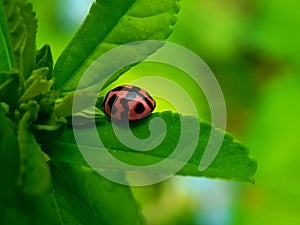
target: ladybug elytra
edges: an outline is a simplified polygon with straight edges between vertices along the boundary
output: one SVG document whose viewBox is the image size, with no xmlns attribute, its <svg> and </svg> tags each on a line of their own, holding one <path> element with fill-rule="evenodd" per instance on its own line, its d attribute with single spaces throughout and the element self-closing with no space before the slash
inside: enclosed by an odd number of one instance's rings
<svg viewBox="0 0 300 225">
<path fill-rule="evenodd" d="M 105 114 L 112 119 L 119 121 L 128 121 L 126 120 L 132 121 L 141 119 L 151 114 L 154 109 L 156 105 L 155 100 L 144 90 L 138 87 L 131 85 L 123 85 L 115 88 L 108 92 L 102 104 Z"/>
</svg>

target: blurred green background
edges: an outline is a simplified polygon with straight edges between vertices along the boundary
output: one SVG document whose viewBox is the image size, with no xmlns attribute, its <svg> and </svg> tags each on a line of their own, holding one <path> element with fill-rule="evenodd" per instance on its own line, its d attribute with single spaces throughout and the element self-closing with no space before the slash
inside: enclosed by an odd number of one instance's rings
<svg viewBox="0 0 300 225">
<path fill-rule="evenodd" d="M 219 225 L 235 224 L 239 225 L 270 224 L 300 224 L 300 130 L 300 46 L 299 42 L 300 38 L 300 3 L 295 0 L 288 1 L 254 0 L 182 0 L 181 9 L 175 29 L 169 40 L 191 49 L 207 63 L 217 77 L 225 97 L 228 115 L 227 130 L 249 147 L 253 157 L 258 160 L 259 166 L 256 177 L 256 185 L 224 181 L 176 177 L 164 183 L 144 188 L 134 188 L 135 195 L 140 201 L 149 224 L 158 225 L 176 224 Z M 87 13 L 92 0 L 70 0 L 58 1 L 32 0 L 39 20 L 38 37 L 38 48 L 45 43 L 50 43 L 56 60 L 76 30 Z M 187 81 L 185 76 L 171 69 L 158 70 L 167 77 L 171 76 L 188 90 L 192 98 L 197 104 L 201 118 L 209 120 L 209 112 L 200 90 L 193 89 L 193 82 Z M 148 76 L 153 70 L 146 64 L 141 64 L 121 79 L 120 83 L 133 80 L 140 76 Z M 157 111 L 170 107 L 162 103 Z"/>
</svg>

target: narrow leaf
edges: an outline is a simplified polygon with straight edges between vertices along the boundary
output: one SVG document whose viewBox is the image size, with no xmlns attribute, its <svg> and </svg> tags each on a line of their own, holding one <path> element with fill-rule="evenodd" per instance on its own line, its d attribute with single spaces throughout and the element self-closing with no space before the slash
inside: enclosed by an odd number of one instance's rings
<svg viewBox="0 0 300 225">
<path fill-rule="evenodd" d="M 18 1 L 18 6 L 25 24 L 26 33 L 27 33 L 26 39 L 26 43 L 21 51 L 21 59 L 20 63 L 21 65 L 21 69 L 24 75 L 24 79 L 27 79 L 30 75 L 33 69 L 34 69 L 35 59 L 36 43 L 37 21 L 35 17 L 35 11 L 34 13 L 32 4 L 25 1 Z"/>
<path fill-rule="evenodd" d="M 49 184 L 48 176 L 44 169 L 47 165 L 41 151 L 36 143 L 32 134 L 28 133 L 26 113 L 21 120 L 18 132 L 18 139 L 15 133 L 15 125 L 5 115 L 5 110 L 0 106 L 0 117 L 1 121 L 0 126 L 0 178 L 1 182 L 0 189 L 0 212 L 1 224 L 20 225 L 45 224 L 46 225 L 61 225 L 59 218 L 58 210 L 55 204 L 55 199 Z M 23 163 L 23 177 L 21 177 L 21 163 Z"/>
<path fill-rule="evenodd" d="M 23 110 L 26 106 L 28 108 L 22 117 L 19 123 L 18 132 L 18 140 L 21 156 L 22 168 L 22 189 L 24 193 L 34 195 L 39 195 L 44 193 L 50 190 L 50 171 L 45 158 L 41 150 L 39 145 L 36 141 L 33 135 L 29 130 L 29 125 L 30 121 L 34 121 L 37 117 L 38 111 L 39 109 L 37 104 L 31 102 L 26 105 L 22 105 L 21 107 Z"/>
<path fill-rule="evenodd" d="M 154 113 L 150 117 L 132 124 L 131 130 L 134 135 L 141 139 L 145 139 L 150 135 L 149 126 L 149 121 L 156 117 L 163 119 L 167 127 L 167 132 L 158 134 L 158 136 L 153 138 L 152 142 L 147 143 L 148 146 L 152 146 L 165 135 L 165 137 L 161 143 L 151 151 L 136 151 L 123 145 L 116 136 L 112 127 L 112 123 L 106 119 L 102 119 L 97 128 L 100 138 L 107 149 L 99 149 L 99 147 L 92 144 L 90 140 L 92 128 L 81 128 L 82 136 L 86 135 L 86 139 L 81 144 L 87 146 L 83 149 L 87 155 L 94 157 L 93 166 L 98 168 L 112 168 L 111 163 L 101 159 L 101 155 L 103 151 L 107 151 L 115 157 L 123 162 L 133 165 L 141 166 L 150 165 L 161 161 L 171 155 L 179 142 L 181 126 L 179 120 L 179 115 L 171 112 Z M 241 181 L 253 181 L 257 166 L 256 161 L 250 158 L 248 149 L 241 144 L 233 140 L 232 136 L 226 133 L 221 147 L 215 159 L 206 170 L 202 171 L 198 169 L 211 132 L 216 139 L 223 132 L 204 122 L 200 122 L 200 133 L 198 143 L 193 154 L 182 169 L 176 174 L 183 175 L 188 175 L 215 178 L 223 178 Z M 88 166 L 78 149 L 72 130 L 67 130 L 60 139 L 44 148 L 53 160 L 57 160 L 70 163 Z M 182 116 L 182 118 L 187 121 L 187 126 L 197 122 L 195 117 Z M 193 130 L 186 129 L 184 134 L 188 137 L 194 137 Z M 182 151 L 191 143 L 196 140 L 187 139 L 182 148 Z M 181 160 L 180 154 L 177 158 L 172 159 L 174 163 Z M 126 135 L 129 131 L 125 129 L 123 133 Z M 154 172 L 159 173 L 159 171 Z"/>
<path fill-rule="evenodd" d="M 3 102 L 4 102 L 10 106 L 10 110 L 12 111 L 16 108 L 18 100 L 21 94 L 21 90 L 20 79 L 19 74 L 16 72 L 11 72 L 7 73 L 3 72 L 1 73 L 0 71 L 0 76 L 4 82 L 0 86 L 0 101 Z"/>
<path fill-rule="evenodd" d="M 83 24 L 77 32 L 73 39 L 65 49 L 59 58 L 55 66 L 54 75 L 56 78 L 55 88 L 64 91 L 71 91 L 75 89 L 81 77 L 86 69 L 100 56 L 109 50 L 120 45 L 136 41 L 151 39 L 162 40 L 166 39 L 172 31 L 172 26 L 176 21 L 175 14 L 179 11 L 178 0 L 155 0 L 151 1 L 139 0 L 124 0 L 120 1 L 104 0 L 98 0 L 93 5 Z M 110 82 L 118 78 L 127 68 L 116 76 Z M 99 81 L 103 75 L 99 74 Z M 133 51 L 131 54 L 135 54 Z"/>
<path fill-rule="evenodd" d="M 0 104 L 0 117 L 1 121 L 0 126 L 0 178 L 1 182 L 0 189 L 0 212 L 1 224 L 21 225 L 44 224 L 50 225 L 59 224 L 57 220 L 58 217 L 54 202 L 53 196 L 50 192 L 50 190 L 42 195 L 27 195 L 20 191 L 21 159 L 20 154 L 20 150 L 18 146 L 18 140 L 15 133 L 15 124 L 5 116 L 5 111 Z M 40 182 L 34 184 L 39 186 Z M 22 143 L 23 145 L 27 145 L 26 143 Z M 40 187 L 34 187 L 35 189 Z"/>
<path fill-rule="evenodd" d="M 0 189 L 0 202 L 12 202 L 15 198 L 15 196 L 19 182 L 20 174 L 20 155 L 15 132 L 14 125 L 12 121 L 6 117 L 5 112 L 3 108 L 0 103 L 0 121 L 1 119 L 0 128 L 0 178 L 1 182 Z"/>
<path fill-rule="evenodd" d="M 12 51 L 13 67 L 14 68 L 20 71 L 21 80 L 25 80 L 30 74 L 34 67 L 35 57 L 35 42 L 37 26 L 37 22 L 35 18 L 35 14 L 32 8 L 32 4 L 26 1 L 18 0 L 10 1 L 12 0 L 3 0 L 3 5 L 9 36 L 10 43 Z"/>
<path fill-rule="evenodd" d="M 36 56 L 36 62 L 34 70 L 35 69 L 39 69 L 43 67 L 47 67 L 49 71 L 47 77 L 47 78 L 49 81 L 52 77 L 53 73 L 53 59 L 51 50 L 49 45 L 45 44 L 42 48 L 37 51 Z"/>
<path fill-rule="evenodd" d="M 28 79 L 33 78 L 33 81 L 27 82 L 25 83 L 30 83 L 29 88 L 28 86 L 26 90 L 19 100 L 19 102 L 25 102 L 36 97 L 46 93 L 50 92 L 50 88 L 51 88 L 54 82 L 54 80 L 47 80 L 47 76 L 49 72 L 49 70 L 47 67 L 43 67 L 38 70 L 34 70 L 32 76 Z"/>
<path fill-rule="evenodd" d="M 1 2 L 0 7 L 0 60 L 0 72 L 3 71 L 10 71 L 12 66 L 12 62 L 11 47 L 9 42 L 9 38 L 8 34 L 6 21 L 3 6 Z M 0 86 L 2 82 L 0 76 Z"/>
</svg>

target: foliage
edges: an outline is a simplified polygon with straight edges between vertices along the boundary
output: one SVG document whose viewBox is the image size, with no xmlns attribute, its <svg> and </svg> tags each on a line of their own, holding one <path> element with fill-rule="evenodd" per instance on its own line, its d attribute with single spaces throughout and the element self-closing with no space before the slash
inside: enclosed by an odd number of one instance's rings
<svg viewBox="0 0 300 225">
<path fill-rule="evenodd" d="M 134 0 L 113 1 L 109 0 L 96 1 L 92 6 L 89 14 L 69 44 L 54 65 L 50 46 L 46 45 L 37 51 L 35 41 L 37 23 L 31 3 L 19 0 L 2 0 L 0 6 L 0 123 L 0 177 L 1 181 L 0 198 L 1 224 L 10 224 L 143 224 L 143 220 L 139 206 L 133 197 L 129 187 L 114 183 L 101 177 L 83 161 L 74 139 L 72 127 L 68 124 L 72 103 L 72 93 L 83 73 L 93 60 L 116 46 L 138 40 L 154 39 L 163 40 L 170 36 L 179 8 L 177 0 L 156 0 L 152 1 Z M 226 134 L 220 151 L 213 163 L 204 172 L 199 172 L 198 166 L 208 139 L 209 132 L 217 134 L 223 133 L 208 123 L 200 122 L 201 132 L 195 153 L 183 169 L 178 172 L 179 175 L 187 175 L 224 178 L 241 181 L 253 181 L 257 163 L 250 158 L 248 150 L 241 144 L 233 140 L 232 135 Z M 181 117 L 193 123 L 196 118 L 169 112 L 162 112 L 132 125 L 132 133 L 148 136 L 148 122 L 154 117 L 162 118 L 169 129 L 165 142 L 156 149 L 144 154 L 133 151 L 123 146 L 117 141 L 109 121 L 103 116 L 98 118 L 98 130 L 108 149 L 125 162 L 146 164 L 156 162 L 165 158 L 171 153 L 180 133 L 178 118 Z M 115 81 L 129 68 L 125 68 L 106 83 L 106 86 Z M 123 171 L 114 170 L 120 176 L 124 176 Z M 100 169 L 108 169 L 104 162 Z M 88 134 L 90 128 L 82 128 Z M 104 79 L 100 75 L 98 80 Z"/>
<path fill-rule="evenodd" d="M 297 173 L 299 167 L 297 163 L 300 159 L 298 134 L 299 130 L 299 89 L 299 47 L 297 43 L 300 37 L 300 31 L 296 28 L 299 21 L 299 3 L 293 0 L 287 4 L 281 1 L 275 2 L 270 0 L 262 1 L 203 1 L 182 2 L 181 16 L 177 23 L 176 28 L 170 39 L 190 48 L 204 59 L 210 65 L 221 85 L 226 101 L 228 116 L 227 129 L 246 142 L 252 151 L 251 152 L 259 162 L 259 166 L 255 179 L 255 185 L 230 185 L 230 190 L 222 194 L 227 199 L 229 194 L 234 194 L 223 208 L 222 213 L 226 213 L 228 221 L 219 221 L 223 224 L 281 224 L 285 223 L 298 224 L 300 205 L 298 201 L 300 186 Z M 220 212 L 220 203 L 215 201 L 212 207 L 215 213 Z M 203 195 L 199 194 L 202 213 L 206 204 L 203 200 Z M 194 27 L 194 21 L 199 22 Z M 211 195 L 216 194 L 210 190 Z"/>
</svg>

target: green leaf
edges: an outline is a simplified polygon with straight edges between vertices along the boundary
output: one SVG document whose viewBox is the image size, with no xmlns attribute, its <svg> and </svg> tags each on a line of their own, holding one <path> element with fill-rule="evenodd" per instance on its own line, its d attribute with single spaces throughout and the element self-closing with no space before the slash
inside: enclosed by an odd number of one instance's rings
<svg viewBox="0 0 300 225">
<path fill-rule="evenodd" d="M 29 130 L 29 123 L 37 118 L 39 107 L 37 103 L 33 102 L 29 102 L 28 104 L 24 104 L 19 107 L 23 110 L 26 109 L 26 110 L 19 123 L 18 132 L 18 140 L 21 156 L 21 166 L 22 178 L 21 176 L 22 187 L 21 187 L 24 193 L 32 195 L 39 195 L 44 193 L 50 190 L 50 172 L 49 167 L 46 162 L 46 158 L 41 150 L 40 146 L 36 141 L 33 135 Z"/>
<path fill-rule="evenodd" d="M 1 224 L 20 225 L 45 224 L 50 225 L 59 224 L 57 220 L 58 217 L 53 196 L 49 190 L 41 195 L 32 195 L 31 191 L 29 196 L 23 192 L 25 190 L 20 191 L 21 165 L 21 159 L 20 150 L 24 150 L 24 146 L 35 148 L 35 145 L 29 144 L 33 142 L 30 134 L 22 128 L 21 131 L 21 141 L 29 141 L 26 143 L 21 143 L 20 148 L 18 145 L 18 140 L 15 131 L 15 126 L 5 115 L 5 111 L 0 104 L 0 121 L 1 119 L 0 128 L 0 178 L 1 182 L 0 189 L 0 212 Z M 36 181 L 33 179 L 27 179 L 27 181 L 35 182 L 30 185 L 40 185 L 41 181 Z M 36 190 L 42 188 L 37 186 L 32 188 Z M 34 149 L 27 149 L 30 151 L 34 151 Z M 41 179 L 46 179 L 44 175 Z"/>
<path fill-rule="evenodd" d="M 109 50 L 120 45 L 136 41 L 152 39 L 164 40 L 169 36 L 172 31 L 172 26 L 176 21 L 176 14 L 179 11 L 178 0 L 155 0 L 151 1 L 139 0 L 98 0 L 93 5 L 89 13 L 84 22 L 72 40 L 62 53 L 57 62 L 54 69 L 54 75 L 56 78 L 55 88 L 65 92 L 75 90 L 78 83 L 85 70 L 100 56 Z M 118 73 L 111 82 L 119 77 L 126 69 Z M 99 73 L 99 80 L 104 79 L 103 75 Z M 139 54 L 132 51 L 130 54 Z"/>
<path fill-rule="evenodd" d="M 24 20 L 27 34 L 26 41 L 25 45 L 21 52 L 21 59 L 20 63 L 21 65 L 21 69 L 24 75 L 24 78 L 27 79 L 30 75 L 33 69 L 34 69 L 35 59 L 36 43 L 37 21 L 35 18 L 35 11 L 34 13 L 32 4 L 27 2 L 23 0 L 20 0 L 18 6 Z"/>
<path fill-rule="evenodd" d="M 93 105 L 90 102 L 85 100 L 96 96 L 96 94 L 90 93 L 86 91 L 78 91 L 76 94 L 78 99 L 80 99 L 80 102 L 82 102 L 77 112 L 73 111 L 72 106 L 73 108 L 74 95 L 75 93 L 71 93 L 67 95 L 56 104 L 55 109 L 54 111 L 56 115 L 65 117 L 70 116 L 75 112 L 76 113 L 88 108 L 89 108 Z"/>
<path fill-rule="evenodd" d="M 35 18 L 35 14 L 32 8 L 32 4 L 22 0 L 3 0 L 3 6 L 5 14 L 10 43 L 12 51 L 13 67 L 14 68 L 20 71 L 21 80 L 28 78 L 32 71 L 34 67 L 35 59 L 35 43 L 37 27 L 37 22 Z"/>
<path fill-rule="evenodd" d="M 49 72 L 48 71 L 47 80 L 49 80 L 52 78 L 53 74 L 53 59 L 51 50 L 50 46 L 46 44 L 42 48 L 37 51 L 36 56 L 36 60 L 35 58 L 36 63 L 35 64 L 35 68 L 33 69 L 39 69 L 43 67 L 47 67 Z"/>
<path fill-rule="evenodd" d="M 8 39 L 10 41 L 12 60 L 12 66 L 16 69 L 20 69 L 20 62 L 21 52 L 24 47 L 27 36 L 26 28 L 24 23 L 24 19 L 22 17 L 19 9 L 17 5 L 14 1 L 3 0 L 2 2 L 5 14 L 7 27 L 9 36 Z"/>
<path fill-rule="evenodd" d="M 12 201 L 15 196 L 19 182 L 20 174 L 20 156 L 17 139 L 15 132 L 15 127 L 11 120 L 8 119 L 5 114 L 5 110 L 3 108 L 0 103 L 0 121 L 1 119 L 0 128 L 0 178 L 1 182 L 0 189 L 0 202 L 5 202 Z"/>
<path fill-rule="evenodd" d="M 3 83 L 0 87 L 0 101 L 3 102 L 4 102 L 10 106 L 10 110 L 13 112 L 17 105 L 17 103 L 21 94 L 21 90 L 20 83 L 19 74 L 15 72 L 11 72 L 7 73 L 3 72 L 1 73 L 0 71 L 0 76 L 4 82 Z"/>
<path fill-rule="evenodd" d="M 30 130 L 34 135 L 38 143 L 45 144 L 55 140 L 61 136 L 65 129 L 67 121 L 66 120 L 64 117 L 59 117 L 57 118 L 52 116 L 50 119 L 48 119 L 46 124 L 42 124 L 36 123 L 32 125 L 31 124 Z"/>
<path fill-rule="evenodd" d="M 27 86 L 28 86 L 26 90 L 19 100 L 19 103 L 29 101 L 27 100 L 33 99 L 41 95 L 49 93 L 54 81 L 53 79 L 47 80 L 47 76 L 50 70 L 46 67 L 44 67 L 33 71 L 32 74 L 26 82 Z"/>
<path fill-rule="evenodd" d="M 6 22 L 5 18 L 4 11 L 2 3 L 0 5 L 0 60 L 0 72 L 3 71 L 10 71 L 12 66 L 11 45 L 10 47 L 9 39 Z M 0 76 L 0 84 L 2 83 L 1 78 Z"/>
<path fill-rule="evenodd" d="M 180 140 L 180 115 L 169 112 L 156 113 L 147 118 L 132 124 L 131 130 L 138 138 L 143 139 L 147 138 L 150 134 L 149 127 L 149 122 L 156 117 L 163 119 L 166 124 L 167 128 L 166 136 L 160 144 L 151 151 L 136 151 L 123 145 L 114 133 L 111 122 L 106 119 L 102 119 L 97 128 L 100 138 L 107 149 L 100 149 L 91 143 L 91 128 L 81 128 L 82 135 L 86 135 L 86 140 L 80 144 L 87 146 L 84 151 L 94 158 L 93 166 L 101 168 L 111 168 L 111 163 L 101 159 L 101 153 L 106 150 L 115 157 L 123 162 L 133 165 L 141 166 L 154 164 L 161 161 L 169 156 L 177 146 L 178 140 Z M 226 133 L 221 147 L 216 157 L 209 167 L 203 171 L 198 170 L 201 158 L 204 152 L 211 132 L 216 139 L 223 132 L 204 122 L 200 123 L 200 133 L 197 146 L 192 156 L 185 165 L 178 173 L 180 175 L 188 175 L 215 178 L 223 178 L 241 181 L 254 181 L 254 177 L 257 167 L 257 162 L 250 158 L 248 149 L 241 144 L 233 140 L 232 136 Z M 77 144 L 73 135 L 73 131 L 69 129 L 65 131 L 62 137 L 44 148 L 53 160 L 57 160 L 73 164 L 88 166 L 78 149 Z M 186 121 L 187 128 L 184 135 L 188 137 L 195 136 L 192 129 L 188 129 L 192 125 L 197 123 L 196 118 L 183 115 L 182 119 Z M 165 134 L 161 133 L 146 145 L 150 146 L 155 145 L 158 140 Z M 191 143 L 196 141 L 188 138 L 184 144 L 182 150 Z M 182 156 L 178 156 L 173 162 L 180 161 Z M 130 132 L 124 128 L 123 133 Z"/>
<path fill-rule="evenodd" d="M 76 225 L 89 224 L 115 225 L 124 224 L 130 224 L 135 225 L 142 224 L 142 221 L 138 206 L 133 197 L 129 187 L 111 182 L 102 177 L 91 169 L 63 163 L 55 162 L 50 164 L 53 178 L 53 184 L 55 192 L 55 198 L 64 224 Z"/>
<path fill-rule="evenodd" d="M 45 193 L 46 194 L 36 196 L 21 194 L 16 195 L 16 200 L 13 205 L 11 204 L 0 204 L 0 208 L 1 224 L 18 225 L 37 225 L 41 224 L 50 225 L 62 225 L 58 211 L 53 193 L 49 192 Z"/>
<path fill-rule="evenodd" d="M 36 143 L 32 134 L 28 132 L 28 114 L 25 113 L 20 122 L 18 130 L 18 139 L 15 133 L 16 129 L 14 125 L 5 115 L 5 110 L 0 106 L 0 117 L 1 121 L 0 126 L 0 177 L 1 181 L 0 190 L 0 212 L 1 224 L 20 225 L 45 224 L 46 225 L 60 225 L 58 210 L 55 204 L 55 199 L 50 186 L 49 179 L 50 171 L 38 144 Z"/>
</svg>

